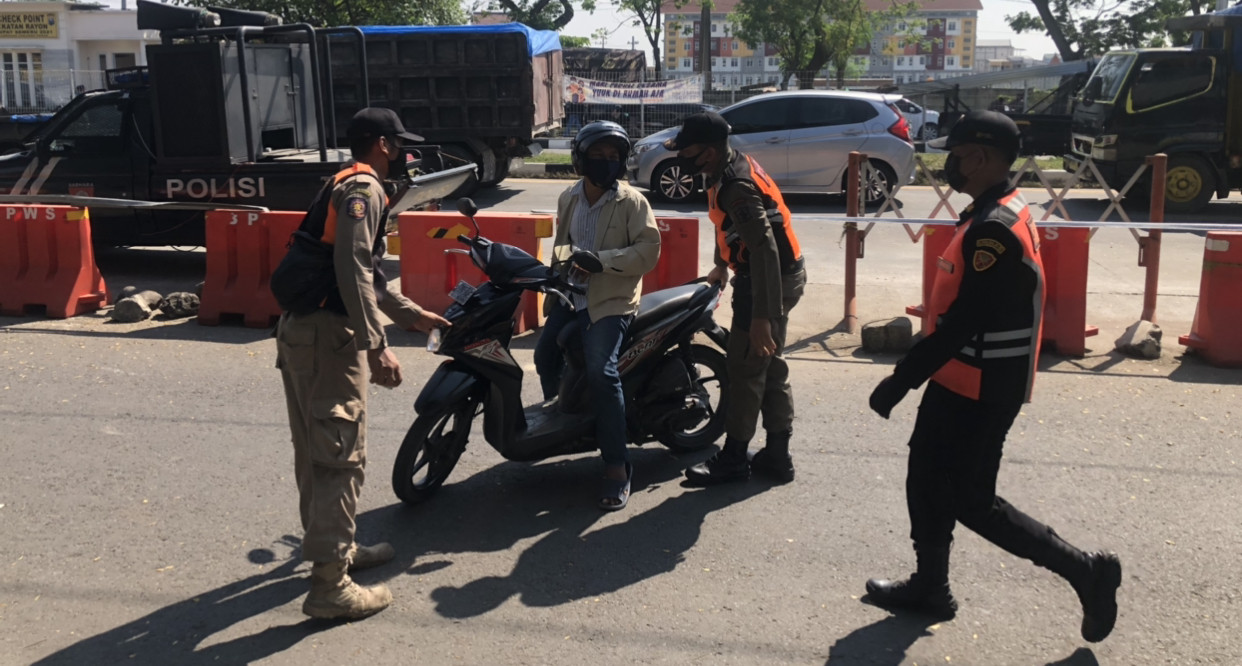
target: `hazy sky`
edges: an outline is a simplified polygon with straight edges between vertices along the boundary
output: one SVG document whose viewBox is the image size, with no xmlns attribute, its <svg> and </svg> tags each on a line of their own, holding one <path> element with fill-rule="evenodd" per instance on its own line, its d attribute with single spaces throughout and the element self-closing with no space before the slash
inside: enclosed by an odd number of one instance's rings
<svg viewBox="0 0 1242 666">
<path fill-rule="evenodd" d="M 1027 0 L 981 0 L 984 8 L 980 15 L 979 40 L 1011 39 L 1016 48 L 1021 49 L 1020 54 L 1039 59 L 1045 54 L 1056 52 L 1052 42 L 1043 34 L 1015 35 L 1004 22 L 1004 16 L 1027 10 L 1034 12 L 1034 6 Z M 568 35 L 590 37 L 593 32 L 602 27 L 612 31 L 606 45 L 613 48 L 629 48 L 632 38 L 637 40 L 637 46 L 647 51 L 650 59 L 650 49 L 640 27 L 633 27 L 624 12 L 617 12 L 609 0 L 597 0 L 600 8 L 592 15 L 578 9 L 570 24 L 562 33 Z M 122 0 L 102 0 L 103 4 L 119 7 Z M 463 0 L 463 6 L 468 7 L 483 3 L 470 0 Z M 129 0 L 128 5 L 131 9 L 137 5 L 133 0 Z"/>
<path fill-rule="evenodd" d="M 984 8 L 980 13 L 978 39 L 991 40 L 1010 39 L 1021 55 L 1039 59 L 1045 54 L 1053 53 L 1057 50 L 1047 35 L 1026 33 L 1022 35 L 1014 34 L 1005 22 L 1005 16 L 1016 14 L 1025 10 L 1034 13 L 1034 5 L 1026 0 L 981 0 Z M 567 35 L 589 37 L 596 30 L 602 27 L 612 31 L 606 45 L 611 48 L 630 48 L 631 39 L 637 39 L 638 48 L 645 49 L 650 60 L 650 47 L 640 27 L 633 27 L 624 12 L 617 12 L 609 0 L 596 0 L 601 7 L 592 15 L 578 9 L 570 24 L 561 32 Z"/>
</svg>

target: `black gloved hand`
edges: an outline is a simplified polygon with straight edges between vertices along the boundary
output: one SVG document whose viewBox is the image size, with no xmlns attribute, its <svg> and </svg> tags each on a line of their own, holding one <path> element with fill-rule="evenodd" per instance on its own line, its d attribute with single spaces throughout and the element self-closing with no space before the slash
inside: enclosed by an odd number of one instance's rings
<svg viewBox="0 0 1242 666">
<path fill-rule="evenodd" d="M 596 253 L 586 250 L 580 250 L 573 253 L 570 260 L 580 268 L 590 273 L 601 273 L 604 269 L 602 262 Z"/>
<path fill-rule="evenodd" d="M 880 382 L 870 395 L 869 404 L 871 409 L 884 418 L 888 419 L 892 410 L 905 396 L 910 389 L 901 385 L 894 376 L 890 375 Z"/>
</svg>

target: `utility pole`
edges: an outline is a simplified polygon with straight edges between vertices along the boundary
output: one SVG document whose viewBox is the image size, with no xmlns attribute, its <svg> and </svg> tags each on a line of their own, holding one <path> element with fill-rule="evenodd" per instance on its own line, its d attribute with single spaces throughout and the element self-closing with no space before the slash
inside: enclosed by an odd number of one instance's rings
<svg viewBox="0 0 1242 666">
<path fill-rule="evenodd" d="M 711 0 L 701 0 L 700 29 L 700 69 L 703 76 L 703 90 L 705 94 L 713 91 L 712 74 L 711 35 L 711 15 L 713 7 Z"/>
</svg>

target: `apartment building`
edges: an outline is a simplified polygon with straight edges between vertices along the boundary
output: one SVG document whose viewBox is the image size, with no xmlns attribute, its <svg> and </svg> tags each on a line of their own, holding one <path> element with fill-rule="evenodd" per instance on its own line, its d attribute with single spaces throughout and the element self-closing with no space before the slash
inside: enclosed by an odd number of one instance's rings
<svg viewBox="0 0 1242 666">
<path fill-rule="evenodd" d="M 982 10 L 981 0 L 929 0 L 927 6 L 910 19 L 884 26 L 869 44 L 859 49 L 852 59 L 851 73 L 857 77 L 890 79 L 901 83 L 960 76 L 972 72 L 976 59 L 978 12 Z M 693 1 L 679 8 L 671 1 L 664 7 L 664 69 L 669 77 L 689 76 L 699 72 L 698 43 L 707 38 L 712 58 L 713 85 L 717 89 L 735 89 L 743 86 L 765 83 L 775 85 L 780 81 L 779 53 L 770 45 L 745 43 L 732 34 L 737 30 L 731 17 L 738 0 L 717 0 L 713 5 L 710 25 L 705 32 L 701 25 L 701 6 Z M 886 0 L 865 0 L 870 10 L 881 11 L 891 6 Z"/>
</svg>

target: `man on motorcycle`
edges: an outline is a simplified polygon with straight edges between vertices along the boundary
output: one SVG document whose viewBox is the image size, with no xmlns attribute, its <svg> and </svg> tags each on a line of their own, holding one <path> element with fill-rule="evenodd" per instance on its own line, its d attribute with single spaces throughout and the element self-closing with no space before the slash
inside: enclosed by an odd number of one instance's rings
<svg viewBox="0 0 1242 666">
<path fill-rule="evenodd" d="M 633 468 L 628 461 L 624 395 L 618 368 L 618 357 L 623 339 L 639 306 L 642 276 L 656 266 L 661 240 L 652 210 L 645 197 L 620 180 L 631 146 L 624 128 L 610 121 L 595 121 L 581 128 L 571 146 L 573 165 L 582 178 L 559 197 L 553 260 L 567 266 L 571 262 L 590 274 L 584 294 L 575 294 L 573 310 L 558 301 L 553 302 L 535 351 L 535 362 L 546 401 L 557 395 L 564 365 L 557 339 L 564 327 L 576 321 L 581 329 L 586 377 L 597 410 L 596 439 L 606 467 L 598 506 L 604 510 L 619 510 L 628 502 Z"/>
</svg>

